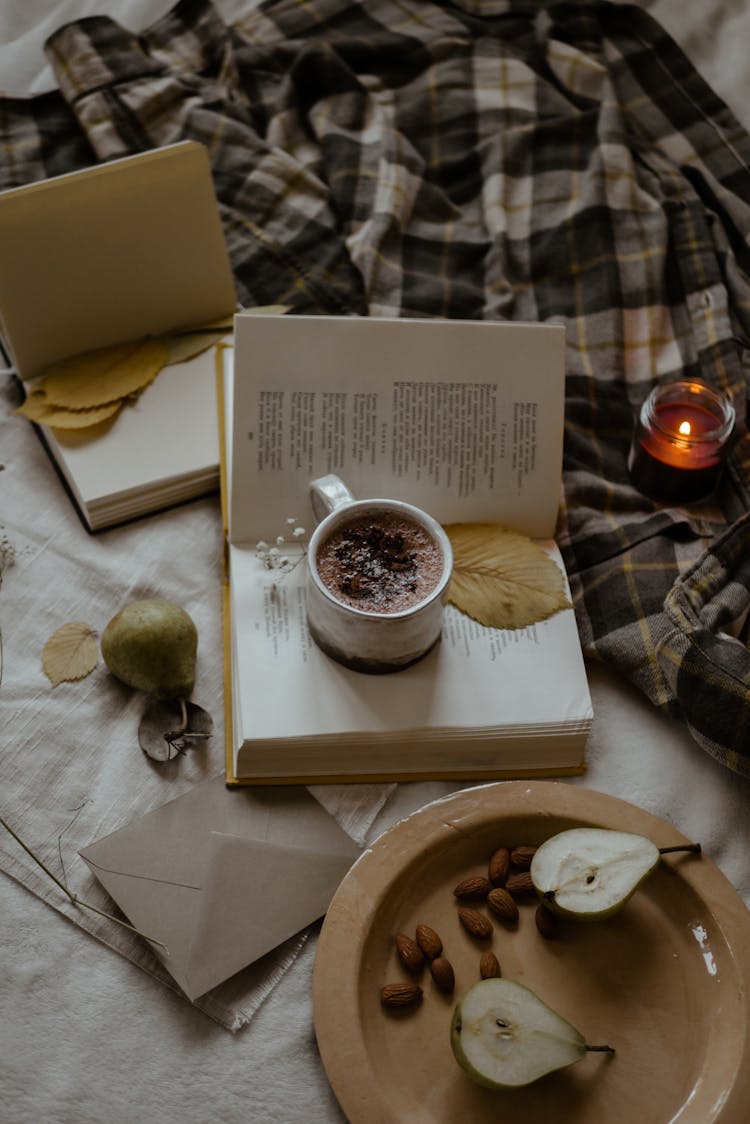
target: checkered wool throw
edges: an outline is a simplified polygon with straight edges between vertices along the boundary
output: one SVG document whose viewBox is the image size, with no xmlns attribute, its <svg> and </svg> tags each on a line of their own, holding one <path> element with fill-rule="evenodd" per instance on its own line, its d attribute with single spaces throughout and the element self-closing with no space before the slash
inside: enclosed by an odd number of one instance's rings
<svg viewBox="0 0 750 1124">
<path fill-rule="evenodd" d="M 489 0 L 312 0 L 266 0 L 233 26 L 226 26 L 208 0 L 184 0 L 139 38 L 99 16 L 67 25 L 47 44 L 60 89 L 31 99 L 0 99 L 0 186 L 11 186 L 190 137 L 207 145 L 240 299 L 245 304 L 285 303 L 304 313 L 536 320 L 563 323 L 567 331 L 567 392 L 564 488 L 557 534 L 569 572 L 583 649 L 620 670 L 660 708 L 686 723 L 701 746 L 729 767 L 750 776 L 750 653 L 736 635 L 750 603 L 750 445 L 745 422 L 750 368 L 750 138 L 667 35 L 641 9 L 606 3 L 519 5 Z M 657 505 L 638 494 L 629 482 L 626 461 L 634 412 L 655 383 L 681 375 L 699 377 L 731 394 L 738 412 L 737 439 L 719 490 L 710 502 L 685 507 Z"/>
</svg>

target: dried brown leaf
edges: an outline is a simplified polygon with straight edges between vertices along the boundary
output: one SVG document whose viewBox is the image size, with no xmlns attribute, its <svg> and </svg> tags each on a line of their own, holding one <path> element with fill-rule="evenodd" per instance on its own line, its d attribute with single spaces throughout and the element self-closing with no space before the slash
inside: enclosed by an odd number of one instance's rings
<svg viewBox="0 0 750 1124">
<path fill-rule="evenodd" d="M 497 524 L 481 523 L 451 524 L 445 528 L 453 546 L 454 570 L 448 593 L 448 601 L 483 625 L 498 628 L 521 628 L 545 619 L 562 609 L 570 607 L 563 575 L 557 565 L 538 544 L 526 536 L 508 530 Z"/>
<path fill-rule="evenodd" d="M 88 675 L 98 663 L 98 645 L 95 633 L 85 622 L 74 621 L 63 625 L 50 636 L 43 649 L 42 660 L 43 670 L 55 688 L 60 682 L 78 680 Z"/>
</svg>

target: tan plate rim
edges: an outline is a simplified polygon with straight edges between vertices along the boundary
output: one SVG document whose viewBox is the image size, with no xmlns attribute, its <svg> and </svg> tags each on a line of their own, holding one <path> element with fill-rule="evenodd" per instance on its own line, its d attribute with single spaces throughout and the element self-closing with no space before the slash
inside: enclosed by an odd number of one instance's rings
<svg viewBox="0 0 750 1124">
<path fill-rule="evenodd" d="M 340 885 L 327 912 L 318 941 L 313 976 L 313 1016 L 319 1051 L 330 1085 L 350 1124 L 404 1124 L 384 1095 L 382 1074 L 377 1073 L 368 1054 L 358 1016 L 361 961 L 370 926 L 402 869 L 432 847 L 460 821 L 461 834 L 485 825 L 490 817 L 527 815 L 538 818 L 553 815 L 596 826 L 607 826 L 646 835 L 662 846 L 664 841 L 692 842 L 661 818 L 616 797 L 561 781 L 509 781 L 471 787 L 431 802 L 389 828 L 358 859 Z M 736 1060 L 728 1074 L 722 1075 L 714 1096 L 715 1111 L 707 1118 L 702 1107 L 699 1116 L 686 1103 L 671 1124 L 732 1124 L 744 1119 L 742 1106 L 750 1103 L 750 915 L 736 890 L 706 854 L 680 871 L 682 878 L 701 899 L 710 894 L 714 904 L 712 912 L 733 955 L 744 1026 L 743 1042 L 737 1043 Z"/>
</svg>

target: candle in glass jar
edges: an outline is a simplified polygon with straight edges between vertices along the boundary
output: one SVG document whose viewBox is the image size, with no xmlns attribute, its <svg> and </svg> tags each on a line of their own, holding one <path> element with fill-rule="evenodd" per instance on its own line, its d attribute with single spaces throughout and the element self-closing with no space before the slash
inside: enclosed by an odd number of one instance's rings
<svg viewBox="0 0 750 1124">
<path fill-rule="evenodd" d="M 639 491 L 652 498 L 666 502 L 689 502 L 707 497 L 715 487 L 723 466 L 735 420 L 735 411 L 729 398 L 715 389 L 695 380 L 682 380 L 655 387 L 643 403 L 636 423 L 628 463 L 632 482 Z"/>
</svg>

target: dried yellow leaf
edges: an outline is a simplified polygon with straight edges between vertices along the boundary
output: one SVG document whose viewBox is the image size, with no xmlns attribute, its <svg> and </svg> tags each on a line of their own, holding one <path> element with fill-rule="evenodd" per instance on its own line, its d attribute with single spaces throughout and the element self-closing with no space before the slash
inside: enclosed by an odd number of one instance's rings
<svg viewBox="0 0 750 1124">
<path fill-rule="evenodd" d="M 213 320 L 199 326 L 202 329 L 221 329 L 225 331 L 232 331 L 234 324 L 234 312 L 226 316 Z"/>
<path fill-rule="evenodd" d="M 122 408 L 123 400 L 118 400 L 99 407 L 79 410 L 68 410 L 54 406 L 44 424 L 58 429 L 73 430 L 88 428 L 99 424 L 113 417 Z"/>
<path fill-rule="evenodd" d="M 43 670 L 54 687 L 61 682 L 81 679 L 90 673 L 98 663 L 98 645 L 95 633 L 87 623 L 76 621 L 63 625 L 49 638 L 44 647 L 42 655 Z"/>
<path fill-rule="evenodd" d="M 483 625 L 498 628 L 521 628 L 545 619 L 562 609 L 571 607 L 566 592 L 564 577 L 554 560 L 534 540 L 495 524 L 482 523 L 449 525 L 445 529 L 452 543 L 454 555 L 454 568 L 447 599 L 465 613 Z"/>
<path fill-rule="evenodd" d="M 50 405 L 43 391 L 39 390 L 34 390 L 28 394 L 22 405 L 16 408 L 12 413 L 21 415 L 32 421 L 44 423 L 46 417 L 50 410 Z"/>
<path fill-rule="evenodd" d="M 254 315 L 282 315 L 289 311 L 290 306 L 286 306 L 278 304 L 271 304 L 273 305 L 251 307 L 244 310 L 244 313 Z"/>
<path fill-rule="evenodd" d="M 218 330 L 214 332 L 203 331 L 199 332 L 187 332 L 164 338 L 168 349 L 168 355 L 164 365 L 166 366 L 184 362 L 200 354 L 220 341 L 226 335 L 226 331 Z"/>
<path fill-rule="evenodd" d="M 110 418 L 121 408 L 121 400 L 103 406 L 80 410 L 71 410 L 51 404 L 43 391 L 36 390 L 29 394 L 24 403 L 14 411 L 32 421 L 40 424 L 63 429 L 78 429 L 90 427 Z"/>
<path fill-rule="evenodd" d="M 42 390 L 51 404 L 71 409 L 88 409 L 117 401 L 141 391 L 150 384 L 167 359 L 168 347 L 164 340 L 150 339 L 100 349 L 68 357 L 47 369 L 37 388 Z"/>
</svg>

